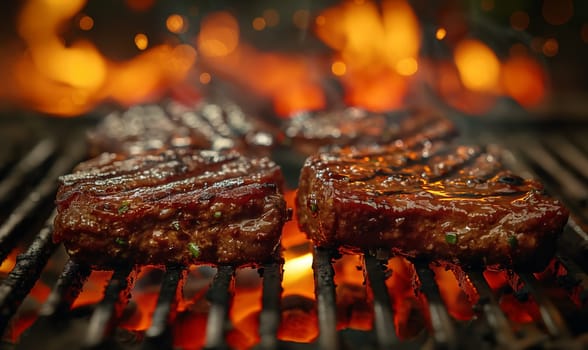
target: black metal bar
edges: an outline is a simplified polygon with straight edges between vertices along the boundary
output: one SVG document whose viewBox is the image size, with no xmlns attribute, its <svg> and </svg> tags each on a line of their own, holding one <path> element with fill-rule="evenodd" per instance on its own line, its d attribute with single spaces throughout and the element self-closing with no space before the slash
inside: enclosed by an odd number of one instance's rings
<svg viewBox="0 0 588 350">
<path fill-rule="evenodd" d="M 52 236 L 53 228 L 52 224 L 55 212 L 47 221 L 26 252 L 18 256 L 15 266 L 0 286 L 0 334 L 4 332 L 9 321 L 26 296 L 30 291 L 38 279 L 43 269 L 56 247 L 56 244 L 52 242 Z"/>
<path fill-rule="evenodd" d="M 84 342 L 84 348 L 97 348 L 103 345 L 111 334 L 116 323 L 116 319 L 121 313 L 124 307 L 128 302 L 131 288 L 134 284 L 137 272 L 136 268 L 131 267 L 115 270 L 115 271 L 105 290 L 105 296 L 96 307 L 90 319 Z"/>
<path fill-rule="evenodd" d="M 588 179 L 588 158 L 582 151 L 569 141 L 570 140 L 562 135 L 554 135 L 550 137 L 545 139 L 550 149 L 554 149 L 558 151 L 558 156 L 565 160 L 569 166 L 575 168 L 579 173 L 583 175 L 585 179 Z"/>
<path fill-rule="evenodd" d="M 72 304 L 79 294 L 91 271 L 88 266 L 82 266 L 68 260 L 62 272 L 62 273 L 48 298 L 39 311 L 39 316 L 31 327 L 29 327 L 19 340 L 18 349 L 24 349 L 39 348 L 40 344 L 44 344 L 44 337 L 50 336 L 51 343 L 58 344 L 67 344 L 71 348 L 79 348 L 82 340 L 78 334 L 73 341 L 71 334 L 72 330 L 68 328 L 72 325 L 70 310 Z M 68 337 L 71 338 L 63 343 L 60 343 L 63 339 Z"/>
<path fill-rule="evenodd" d="M 336 299 L 334 279 L 334 271 L 331 263 L 331 259 L 333 255 L 332 251 L 314 246 L 312 267 L 314 271 L 315 287 L 315 293 L 317 300 L 317 309 L 319 328 L 319 339 L 318 337 L 319 348 L 326 350 L 335 350 L 340 348 L 340 342 L 336 328 L 337 323 L 336 306 Z"/>
<path fill-rule="evenodd" d="M 220 266 L 214 278 L 211 286 L 207 293 L 206 299 L 211 303 L 207 320 L 205 349 L 222 349 L 227 348 L 225 336 L 229 323 L 228 314 L 233 293 L 232 286 L 235 270 L 233 266 Z"/>
<path fill-rule="evenodd" d="M 570 171 L 562 166 L 560 162 L 547 150 L 538 142 L 530 138 L 521 138 L 520 141 L 524 143 L 521 144 L 520 150 L 537 164 L 554 179 L 558 182 L 560 191 L 570 200 L 575 202 L 575 204 L 582 203 L 586 203 L 588 200 L 588 190 L 584 183 L 579 179 Z"/>
<path fill-rule="evenodd" d="M 449 349 L 456 349 L 458 345 L 454 324 L 443 302 L 437 285 L 434 277 L 434 273 L 427 265 L 418 263 L 415 267 L 417 274 L 421 283 L 421 291 L 425 296 L 427 300 L 433 334 L 433 338 L 436 343 L 438 348 Z"/>
<path fill-rule="evenodd" d="M 44 139 L 35 145 L 28 154 L 23 157 L 11 170 L 9 174 L 4 178 L 0 184 L 0 202 L 5 202 L 15 191 L 19 189 L 19 186 L 27 176 L 40 166 L 55 152 L 56 146 L 55 142 L 50 139 Z"/>
<path fill-rule="evenodd" d="M 258 345 L 259 349 L 269 350 L 278 348 L 278 343 L 277 334 L 281 318 L 280 303 L 282 289 L 281 284 L 283 276 L 282 265 L 279 263 L 272 263 L 263 265 L 263 284 L 262 307 L 259 317 L 259 331 L 260 341 Z"/>
<path fill-rule="evenodd" d="M 28 217 L 46 200 L 52 196 L 57 187 L 56 179 L 60 176 L 69 171 L 81 158 L 85 147 L 73 142 L 68 146 L 75 148 L 68 153 L 65 153 L 54 162 L 51 167 L 43 178 L 29 194 L 17 205 L 8 218 L 0 227 L 0 261 L 3 261 L 14 247 L 14 243 L 17 230 L 16 229 Z"/>
<path fill-rule="evenodd" d="M 163 281 L 156 308 L 153 314 L 151 324 L 145 334 L 145 341 L 142 347 L 144 349 L 171 349 L 173 345 L 173 341 L 169 326 L 171 320 L 174 316 L 177 303 L 180 296 L 183 283 L 180 283 L 185 279 L 186 273 L 185 267 L 172 266 L 174 267 L 168 267 L 164 276 Z"/>
<path fill-rule="evenodd" d="M 393 313 L 389 295 L 385 282 L 385 276 L 383 270 L 383 265 L 372 255 L 365 253 L 364 258 L 370 286 L 374 296 L 374 325 L 378 343 L 381 349 L 387 349 L 399 342 L 395 330 Z"/>
<path fill-rule="evenodd" d="M 85 265 L 80 265 L 70 260 L 66 264 L 58 280 L 48 298 L 39 311 L 40 319 L 45 317 L 49 318 L 56 317 L 60 317 L 68 313 L 73 303 L 81 291 L 83 285 L 91 273 L 91 269 Z"/>
<path fill-rule="evenodd" d="M 533 296 L 539 307 L 539 310 L 544 324 L 548 332 L 553 336 L 559 338 L 569 338 L 570 334 L 564 320 L 559 311 L 550 299 L 545 294 L 542 287 L 537 282 L 534 276 L 530 273 L 521 273 L 519 275 L 524 282 L 528 290 Z"/>
<path fill-rule="evenodd" d="M 469 278 L 478 292 L 479 298 L 476 308 L 482 311 L 488 323 L 491 327 L 494 335 L 498 344 L 506 348 L 513 345 L 515 340 L 515 336 L 513 332 L 510 324 L 507 318 L 501 309 L 494 295 L 484 277 L 482 271 L 478 270 L 468 271 Z"/>
<path fill-rule="evenodd" d="M 588 274 L 585 273 L 580 266 L 578 266 L 575 262 L 568 258 L 560 255 L 557 256 L 560 263 L 563 265 L 567 272 L 567 278 L 569 278 L 582 288 L 582 292 L 579 296 L 579 303 L 583 304 L 588 301 Z"/>
</svg>

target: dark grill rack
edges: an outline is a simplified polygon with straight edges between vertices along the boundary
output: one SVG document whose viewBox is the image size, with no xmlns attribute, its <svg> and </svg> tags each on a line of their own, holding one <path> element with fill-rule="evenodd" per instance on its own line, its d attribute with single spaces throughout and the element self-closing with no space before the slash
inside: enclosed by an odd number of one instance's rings
<svg viewBox="0 0 588 350">
<path fill-rule="evenodd" d="M 352 347 L 363 349 L 415 349 L 426 348 L 459 349 L 464 348 L 499 349 L 555 348 L 580 349 L 588 346 L 588 236 L 581 227 L 588 222 L 588 146 L 580 131 L 561 132 L 546 136 L 527 133 L 511 134 L 506 145 L 505 158 L 509 166 L 520 173 L 541 178 L 550 192 L 560 196 L 573 211 L 573 218 L 567 226 L 559 246 L 555 264 L 564 271 L 565 284 L 576 291 L 576 311 L 570 315 L 546 289 L 552 288 L 533 274 L 512 272 L 521 281 L 523 291 L 537 303 L 541 322 L 524 329 L 515 329 L 499 305 L 497 292 L 492 290 L 481 271 L 464 271 L 464 276 L 472 284 L 479 296 L 474 319 L 468 323 L 457 321 L 449 313 L 435 279 L 435 273 L 427 263 L 414 262 L 414 268 L 420 285 L 419 290 L 426 300 L 425 312 L 430 326 L 414 339 L 400 340 L 395 329 L 393 307 L 385 281 L 386 259 L 365 253 L 363 269 L 368 287 L 373 297 L 373 331 L 338 330 L 334 263 L 337 253 L 315 247 L 313 263 L 318 322 L 320 333 L 315 343 L 305 344 L 282 341 L 277 338 L 281 315 L 282 265 L 278 263 L 264 265 L 259 272 L 263 276 L 258 349 L 338 349 Z M 0 204 L 9 210 L 0 225 L 0 257 L 3 262 L 16 246 L 27 246 L 26 251 L 18 256 L 16 264 L 0 285 L 0 331 L 10 329 L 12 319 L 58 248 L 51 240 L 54 211 L 51 201 L 54 197 L 57 177 L 70 171 L 85 155 L 83 138 L 75 138 L 65 142 L 58 142 L 62 137 L 47 136 L 14 159 L 5 160 L 0 171 Z M 57 340 L 69 337 L 66 325 L 72 304 L 92 271 L 87 267 L 68 261 L 33 324 L 19 343 L 6 345 L 24 349 L 56 341 L 56 348 L 67 345 L 76 348 L 101 348 L 119 344 L 116 339 L 117 323 L 129 298 L 137 273 L 136 268 L 116 269 L 107 285 L 102 300 L 93 308 L 87 327 L 73 334 L 74 340 Z M 150 327 L 129 348 L 155 349 L 172 348 L 172 335 L 169 321 L 174 319 L 177 302 L 187 276 L 187 267 L 171 266 L 166 269 Z M 233 301 L 233 287 L 236 270 L 228 266 L 219 266 L 206 296 L 210 306 L 207 322 L 205 348 L 210 349 L 229 349 L 226 336 L 230 327 L 229 310 Z M 484 142 L 495 141 L 492 135 L 483 135 L 479 138 Z M 32 241 L 27 241 L 27 232 L 33 232 Z"/>
</svg>

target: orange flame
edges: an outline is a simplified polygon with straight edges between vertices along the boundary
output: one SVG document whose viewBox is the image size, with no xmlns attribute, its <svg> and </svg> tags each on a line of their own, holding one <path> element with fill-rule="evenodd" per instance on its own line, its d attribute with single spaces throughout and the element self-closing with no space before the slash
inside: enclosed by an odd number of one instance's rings
<svg viewBox="0 0 588 350">
<path fill-rule="evenodd" d="M 465 87 L 473 91 L 494 91 L 497 87 L 500 71 L 500 62 L 492 50 L 481 42 L 476 40 L 464 40 L 459 43 L 455 49 L 455 62 L 462 81 Z"/>
<path fill-rule="evenodd" d="M 262 96 L 271 98 L 277 114 L 284 116 L 289 115 L 296 111 L 321 109 L 325 104 L 325 98 L 318 82 L 318 74 L 313 68 L 309 58 L 295 55 L 286 55 L 275 53 L 263 53 L 245 44 L 239 42 L 239 27 L 235 18 L 227 12 L 217 12 L 209 15 L 203 20 L 197 43 L 204 65 L 208 67 L 213 71 L 229 79 L 242 87 Z"/>
<path fill-rule="evenodd" d="M 372 2 L 348 1 L 324 11 L 316 20 L 316 33 L 321 40 L 337 51 L 343 66 L 339 62 L 335 67 L 339 67 L 332 72 L 340 77 L 346 89 L 346 102 L 351 105 L 362 107 L 377 111 L 389 110 L 400 106 L 407 92 L 409 80 L 418 70 L 418 61 L 417 57 L 420 45 L 418 21 L 410 5 L 405 0 L 386 0 L 381 2 L 380 9 Z"/>
<path fill-rule="evenodd" d="M 523 106 L 527 107 L 531 107 L 538 104 L 543 101 L 546 95 L 546 82 L 547 78 L 545 72 L 536 60 L 526 55 L 519 54 L 508 58 L 504 63 L 502 67 L 502 82 L 505 92 Z"/>
<path fill-rule="evenodd" d="M 14 62 L 9 78 L 15 89 L 3 93 L 15 95 L 8 97 L 44 112 L 65 116 L 77 115 L 87 111 L 106 99 L 111 99 L 123 104 L 127 105 L 158 96 L 169 86 L 183 79 L 195 61 L 196 55 L 195 49 L 188 45 L 163 45 L 152 47 L 141 54 L 126 62 L 118 63 L 110 60 L 102 55 L 93 44 L 86 41 L 78 41 L 67 47 L 59 35 L 59 30 L 67 20 L 75 16 L 87 2 L 83 0 L 63 2 L 48 0 L 30 0 L 24 5 L 18 21 L 18 30 L 28 47 L 27 51 Z"/>
<path fill-rule="evenodd" d="M 528 108 L 538 105 L 545 99 L 547 92 L 547 78 L 546 73 L 537 60 L 525 53 L 515 52 L 501 62 L 492 50 L 484 43 L 475 39 L 464 39 L 455 45 L 454 58 L 454 63 L 442 62 L 433 63 L 437 74 L 435 80 L 441 96 L 445 102 L 463 111 L 476 114 L 480 114 L 490 110 L 499 96 L 510 96 L 522 106 Z"/>
</svg>

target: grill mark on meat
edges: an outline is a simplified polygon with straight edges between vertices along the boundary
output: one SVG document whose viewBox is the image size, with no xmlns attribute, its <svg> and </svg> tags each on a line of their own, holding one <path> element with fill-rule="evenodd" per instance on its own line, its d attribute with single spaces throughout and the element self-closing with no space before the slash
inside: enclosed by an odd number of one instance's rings
<svg viewBox="0 0 588 350">
<path fill-rule="evenodd" d="M 451 150 L 447 153 L 430 158 L 428 164 L 423 166 L 423 175 L 426 174 L 427 181 L 432 182 L 441 181 L 442 179 L 450 177 L 451 175 L 460 171 L 474 160 L 481 152 L 480 148 L 478 147 L 458 146 L 457 148 Z"/>
<path fill-rule="evenodd" d="M 205 101 L 195 105 L 184 105 L 174 100 L 160 105 L 137 105 L 124 112 L 115 112 L 105 117 L 103 121 L 93 130 L 87 133 L 90 146 L 90 154 L 96 156 L 104 152 L 109 152 L 127 154 L 140 154 L 146 152 L 160 150 L 170 147 L 185 147 L 197 149 L 211 149 L 215 150 L 230 149 L 237 149 L 244 153 L 255 155 L 268 155 L 274 145 L 278 129 L 258 117 L 247 115 L 235 104 L 229 101 L 221 101 L 217 103 Z"/>
<path fill-rule="evenodd" d="M 216 149 L 229 148 L 234 146 L 235 140 L 241 135 L 233 133 L 223 119 L 223 110 L 217 104 L 205 104 L 200 110 L 193 110 L 176 102 L 170 102 L 169 110 L 177 114 L 176 118 L 185 126 L 191 129 L 200 131 L 209 140 L 211 144 L 210 148 Z"/>
<path fill-rule="evenodd" d="M 368 145 L 372 143 L 390 143 L 403 141 L 410 143 L 407 147 L 412 147 L 418 142 L 423 142 L 427 139 L 448 138 L 456 134 L 456 129 L 450 121 L 437 115 L 427 112 L 411 111 L 401 114 L 374 114 L 355 108 L 351 108 L 342 111 L 332 112 L 304 113 L 294 116 L 288 120 L 285 128 L 286 142 L 299 151 L 308 154 L 312 154 L 322 148 L 326 150 L 355 145 Z"/>
<path fill-rule="evenodd" d="M 446 177 L 450 177 L 452 173 L 461 171 L 481 153 L 481 149 L 477 147 L 467 147 L 463 146 L 451 147 L 432 147 L 434 153 L 423 156 L 424 147 L 420 150 L 413 149 L 407 150 L 398 147 L 388 148 L 389 153 L 384 153 L 372 145 L 371 152 L 362 152 L 360 157 L 356 154 L 349 158 L 345 157 L 336 157 L 329 159 L 328 155 L 320 159 L 327 164 L 340 167 L 338 174 L 346 177 L 349 182 L 367 182 L 389 176 L 401 176 L 412 177 L 417 176 L 426 179 L 430 182 L 438 181 Z M 406 156 L 406 152 L 415 154 L 411 156 Z"/>
<path fill-rule="evenodd" d="M 354 146 L 319 154 L 308 158 L 301 172 L 296 202 L 300 228 L 319 246 L 336 247 L 357 251 L 382 248 L 411 257 L 456 262 L 465 265 L 508 265 L 524 270 L 542 270 L 553 255 L 556 240 L 567 220 L 568 212 L 562 204 L 544 194 L 541 184 L 533 180 L 524 180 L 504 168 L 496 152 L 488 148 L 450 145 L 442 142 L 440 146 L 430 145 L 426 147 L 444 147 L 429 157 L 418 156 L 424 146 L 408 148 L 406 143 L 382 146 Z M 444 164 L 440 171 L 433 171 L 432 167 Z M 430 171 L 423 177 L 423 170 L 428 167 Z M 378 158 L 376 165 L 371 158 Z M 387 170 L 384 174 L 378 168 Z"/>
<path fill-rule="evenodd" d="M 503 169 L 501 163 L 496 160 L 496 156 L 486 153 L 479 147 L 460 146 L 450 147 L 446 145 L 442 150 L 430 157 L 424 157 L 413 159 L 406 158 L 406 163 L 402 166 L 390 166 L 386 167 L 365 154 L 362 160 L 341 157 L 338 162 L 332 160 L 325 162 L 325 165 L 338 166 L 337 177 L 331 172 L 326 173 L 324 179 L 333 178 L 340 180 L 345 178 L 350 186 L 366 187 L 367 192 L 376 195 L 384 195 L 416 193 L 423 189 L 438 194 L 450 191 L 452 196 L 463 198 L 480 198 L 496 196 L 495 194 L 483 193 L 476 193 L 477 188 L 481 186 L 486 189 L 494 183 L 498 184 L 498 180 L 490 180 Z M 501 195 L 512 195 L 526 193 L 522 190 L 511 189 L 507 191 L 503 188 L 500 192 Z M 382 185 L 392 183 L 403 189 L 381 190 Z M 442 165 L 441 170 L 433 170 L 429 168 Z M 354 176 L 352 172 L 355 167 L 360 175 Z M 394 153 L 399 153 L 400 149 L 396 149 Z M 380 152 L 378 157 L 383 157 Z M 510 173 L 502 172 L 506 175 Z"/>
<path fill-rule="evenodd" d="M 54 241 L 63 243 L 74 260 L 100 267 L 109 267 L 121 264 L 190 264 L 196 262 L 218 264 L 249 265 L 278 259 L 281 229 L 288 216 L 282 193 L 283 180 L 280 168 L 268 158 L 249 158 L 230 151 L 219 152 L 184 149 L 171 149 L 162 153 L 111 157 L 109 161 L 93 160 L 81 164 L 76 171 L 80 173 L 89 172 L 80 176 L 65 176 L 58 191 L 56 203 L 58 211 L 55 221 Z M 130 172 L 117 178 L 116 167 L 136 170 L 134 179 Z M 122 185 L 106 183 L 100 171 L 105 171 L 116 182 L 124 180 Z M 102 168 L 94 168 L 94 164 L 103 164 Z M 197 246 L 196 252 L 186 247 Z M 146 168 L 147 181 L 142 172 Z"/>
<path fill-rule="evenodd" d="M 104 164 L 100 169 L 105 173 L 94 172 L 94 160 L 79 165 L 76 169 L 79 173 L 63 176 L 59 180 L 65 185 L 70 186 L 73 191 L 86 191 L 106 195 L 110 193 L 120 192 L 139 187 L 150 187 L 158 186 L 164 181 L 169 184 L 177 182 L 178 186 L 183 181 L 190 181 L 185 179 L 190 173 L 205 169 L 207 170 L 200 175 L 199 183 L 208 179 L 212 180 L 227 177 L 237 170 L 244 174 L 250 169 L 251 165 L 246 162 L 236 162 L 239 158 L 239 153 L 231 152 L 221 157 L 207 157 L 206 153 L 202 151 L 202 157 L 190 157 L 190 167 L 185 163 L 189 160 L 184 158 L 184 153 L 182 149 L 171 149 L 158 156 L 146 155 L 145 160 L 132 158 L 127 160 L 120 156 L 108 164 Z M 228 164 L 232 164 L 234 167 L 222 169 Z M 101 192 L 95 192 L 94 189 L 100 189 Z"/>
</svg>

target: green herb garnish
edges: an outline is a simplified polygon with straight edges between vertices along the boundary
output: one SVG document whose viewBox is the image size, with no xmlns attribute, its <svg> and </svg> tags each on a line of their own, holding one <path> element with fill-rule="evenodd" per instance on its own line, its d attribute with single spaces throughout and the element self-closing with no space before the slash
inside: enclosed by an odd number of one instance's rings
<svg viewBox="0 0 588 350">
<path fill-rule="evenodd" d="M 129 209 L 130 205 L 130 202 L 128 201 L 123 201 L 119 207 L 118 208 L 118 214 L 122 214 L 126 213 Z"/>
<path fill-rule="evenodd" d="M 316 213 L 318 210 L 318 205 L 315 203 L 311 203 L 310 206 L 310 210 L 312 213 Z"/>
<path fill-rule="evenodd" d="M 213 215 L 214 217 L 214 218 L 218 219 L 222 217 L 222 212 L 220 211 L 215 211 Z"/>
<path fill-rule="evenodd" d="M 171 224 L 172 228 L 173 228 L 177 231 L 181 230 L 180 229 L 180 225 L 178 221 L 173 221 Z"/>
<path fill-rule="evenodd" d="M 518 241 L 516 236 L 509 236 L 508 239 L 508 243 L 511 248 L 516 248 L 518 245 Z"/>
<path fill-rule="evenodd" d="M 449 232 L 445 234 L 445 240 L 448 244 L 452 244 L 453 245 L 457 243 L 457 234 L 454 232 Z"/>
<path fill-rule="evenodd" d="M 122 238 L 118 237 L 116 238 L 115 239 L 115 243 L 119 245 L 124 246 L 128 245 L 128 242 Z"/>
<path fill-rule="evenodd" d="M 201 252 L 199 247 L 195 243 L 191 242 L 189 243 L 188 244 L 188 249 L 190 252 L 194 257 L 194 258 L 198 258 L 200 256 Z"/>
</svg>

